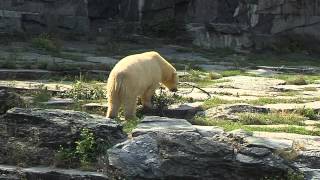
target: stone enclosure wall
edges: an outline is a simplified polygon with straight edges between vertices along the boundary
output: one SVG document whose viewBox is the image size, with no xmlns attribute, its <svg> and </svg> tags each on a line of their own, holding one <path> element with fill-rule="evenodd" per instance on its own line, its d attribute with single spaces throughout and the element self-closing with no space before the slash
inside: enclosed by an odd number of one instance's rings
<svg viewBox="0 0 320 180">
<path fill-rule="evenodd" d="M 150 34 L 160 36 L 173 36 L 179 39 L 191 41 L 196 45 L 207 48 L 218 48 L 229 47 L 234 48 L 253 47 L 257 48 L 269 46 L 276 42 L 285 42 L 294 48 L 299 48 L 313 44 L 320 41 L 320 0 L 169 0 L 47 0 L 0 0 L 0 33 L 34 33 L 49 32 L 90 35 L 110 37 L 116 35 L 122 37 L 134 33 Z"/>
</svg>

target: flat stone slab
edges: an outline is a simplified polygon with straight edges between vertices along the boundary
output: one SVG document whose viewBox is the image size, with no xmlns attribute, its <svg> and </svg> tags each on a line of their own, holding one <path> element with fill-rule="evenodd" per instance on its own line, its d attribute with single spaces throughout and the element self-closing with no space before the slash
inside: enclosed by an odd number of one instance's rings
<svg viewBox="0 0 320 180">
<path fill-rule="evenodd" d="M 64 98 L 66 99 L 61 98 L 57 98 L 56 97 L 52 98 L 48 101 L 46 102 L 42 102 L 42 104 L 46 105 L 57 106 L 64 106 L 74 104 L 74 100 L 70 98 Z"/>
<path fill-rule="evenodd" d="M 218 85 L 228 87 L 232 87 L 236 89 L 253 90 L 258 91 L 262 90 L 263 91 L 271 90 L 271 86 L 272 87 L 279 85 L 287 83 L 283 80 L 276 79 L 272 78 L 259 77 L 241 76 L 232 76 L 230 77 L 222 78 L 222 80 L 227 80 L 228 82 L 221 83 Z"/>
<path fill-rule="evenodd" d="M 171 105 L 165 110 L 164 111 L 165 116 L 171 117 L 178 118 L 188 119 L 193 118 L 196 113 L 202 110 L 202 108 L 203 102 L 193 102 L 195 103 L 191 103 L 177 104 Z"/>
<path fill-rule="evenodd" d="M 254 131 L 253 134 L 254 137 L 270 138 L 275 139 L 290 140 L 302 145 L 305 151 L 319 150 L 320 152 L 320 136 L 303 135 L 290 133 L 270 132 L 262 132 Z"/>
<path fill-rule="evenodd" d="M 269 76 L 274 75 L 279 73 L 277 71 L 262 69 L 258 69 L 256 70 L 251 70 L 247 71 L 247 73 L 255 75 L 264 76 Z"/>
<path fill-rule="evenodd" d="M 293 141 L 291 140 L 274 139 L 270 138 L 266 138 L 250 136 L 249 137 L 245 137 L 244 140 L 245 141 L 248 143 L 248 146 L 252 146 L 263 147 L 268 148 L 274 150 L 288 150 L 292 149 L 293 145 Z"/>
<path fill-rule="evenodd" d="M 44 82 L 30 81 L 0 81 L 0 88 L 7 89 L 22 90 L 28 91 L 33 90 L 40 90 L 44 88 L 45 88 L 49 91 L 56 92 L 64 92 L 68 90 L 72 89 L 72 85 L 66 84 Z"/>
<path fill-rule="evenodd" d="M 9 79 L 22 80 L 30 80 L 41 79 L 45 77 L 53 76 L 54 75 L 58 75 L 59 73 L 57 72 L 45 70 L 35 69 L 0 69 L 0 79 L 3 80 Z"/>
<path fill-rule="evenodd" d="M 74 179 L 99 180 L 106 180 L 110 179 L 105 175 L 100 173 L 95 172 L 83 171 L 72 169 L 61 169 L 49 167 L 39 167 L 23 168 L 14 166 L 4 165 L 0 165 L 0 179 L 17 180 L 21 179 L 22 177 L 26 177 L 27 174 L 29 178 L 30 177 L 37 177 L 34 179 L 52 179 L 67 180 Z"/>
<path fill-rule="evenodd" d="M 181 131 L 186 132 L 184 131 L 191 132 L 195 132 L 196 128 L 192 126 L 193 125 L 186 120 L 182 119 L 177 119 L 164 117 L 154 116 L 146 116 L 140 123 L 137 127 L 137 128 L 133 130 L 132 135 L 133 136 L 139 136 L 139 135 L 148 133 L 153 132 L 179 132 Z"/>
<path fill-rule="evenodd" d="M 205 137 L 212 137 L 218 134 L 220 134 L 224 133 L 224 132 L 223 128 L 216 126 L 205 126 L 193 125 L 193 126 L 198 132 L 200 134 Z"/>
</svg>

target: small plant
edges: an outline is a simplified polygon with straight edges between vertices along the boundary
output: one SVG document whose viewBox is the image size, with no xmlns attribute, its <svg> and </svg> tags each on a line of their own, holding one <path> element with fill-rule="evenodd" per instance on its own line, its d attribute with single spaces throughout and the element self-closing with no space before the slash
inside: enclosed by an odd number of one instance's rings
<svg viewBox="0 0 320 180">
<path fill-rule="evenodd" d="M 218 73 L 210 72 L 208 75 L 209 79 L 214 80 L 222 78 L 222 75 Z"/>
<path fill-rule="evenodd" d="M 51 92 L 48 91 L 47 87 L 43 86 L 45 85 L 41 85 L 37 88 L 39 89 L 33 94 L 33 101 L 36 102 L 45 102 L 49 100 L 52 96 Z"/>
<path fill-rule="evenodd" d="M 61 45 L 60 44 L 57 40 L 58 39 L 51 38 L 53 37 L 48 34 L 42 34 L 37 37 L 32 39 L 31 44 L 32 42 L 32 46 L 38 49 L 44 50 L 53 53 L 59 53 L 61 49 Z"/>
<path fill-rule="evenodd" d="M 297 113 L 301 115 L 310 119 L 317 119 L 317 114 L 313 109 L 307 108 L 303 108 L 296 110 L 296 114 Z"/>
<path fill-rule="evenodd" d="M 96 153 L 97 145 L 95 141 L 95 138 L 92 132 L 91 132 L 87 129 L 83 129 L 81 132 L 80 136 L 80 140 L 75 142 L 76 146 L 75 153 L 79 158 L 80 162 L 82 166 L 87 166 L 91 163 L 95 161 L 96 161 Z"/>
<path fill-rule="evenodd" d="M 80 168 L 88 169 L 92 167 L 97 160 L 98 156 L 105 153 L 110 146 L 109 142 L 105 142 L 97 143 L 97 140 L 93 133 L 88 128 L 87 130 L 86 128 L 81 131 L 79 140 L 75 141 L 75 147 L 73 148 L 63 148 L 61 145 L 60 148 L 57 152 L 55 157 L 57 162 L 56 161 L 56 165 L 60 165 L 63 166 L 67 165 L 70 167 L 76 167 L 80 165 L 82 167 Z"/>
</svg>

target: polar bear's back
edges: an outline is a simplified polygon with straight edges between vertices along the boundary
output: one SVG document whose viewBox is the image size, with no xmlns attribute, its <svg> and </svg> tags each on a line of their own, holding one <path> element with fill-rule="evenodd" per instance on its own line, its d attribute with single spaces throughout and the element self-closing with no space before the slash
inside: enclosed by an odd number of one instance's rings
<svg viewBox="0 0 320 180">
<path fill-rule="evenodd" d="M 110 78 L 117 78 L 117 76 L 122 76 L 123 82 L 130 91 L 135 94 L 141 94 L 142 91 L 148 88 L 151 84 L 160 82 L 162 78 L 162 72 L 161 67 L 162 63 L 161 61 L 165 61 L 158 53 L 154 52 L 147 52 L 145 53 L 128 56 L 120 60 L 112 70 L 110 74 Z"/>
</svg>

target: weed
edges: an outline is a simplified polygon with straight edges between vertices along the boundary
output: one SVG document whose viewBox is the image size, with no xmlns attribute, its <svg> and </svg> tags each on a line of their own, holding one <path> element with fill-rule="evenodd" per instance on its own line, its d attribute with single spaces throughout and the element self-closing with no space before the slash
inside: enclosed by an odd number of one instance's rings
<svg viewBox="0 0 320 180">
<path fill-rule="evenodd" d="M 301 75 L 299 76 L 297 76 L 291 79 L 289 79 L 287 80 L 287 84 L 292 85 L 304 85 L 308 84 L 304 77 Z"/>
</svg>

